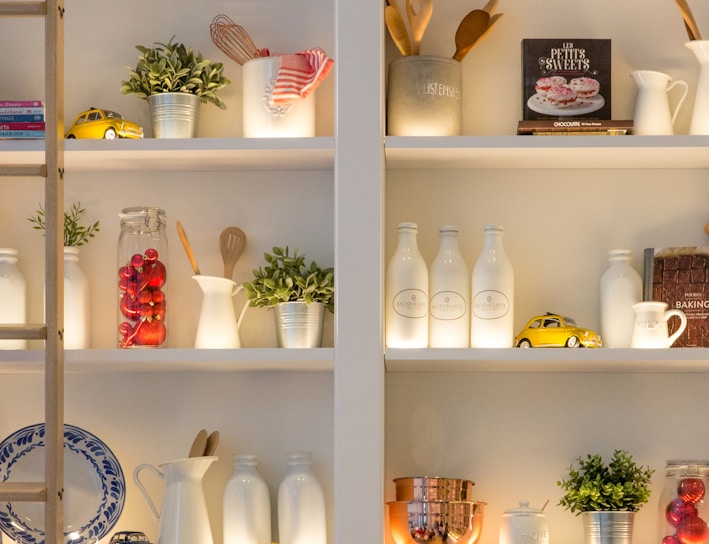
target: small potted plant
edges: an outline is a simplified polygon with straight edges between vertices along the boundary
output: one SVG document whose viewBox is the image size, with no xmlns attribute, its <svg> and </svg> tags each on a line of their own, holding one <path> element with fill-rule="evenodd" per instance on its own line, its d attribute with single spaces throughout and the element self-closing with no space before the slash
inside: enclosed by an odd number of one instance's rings
<svg viewBox="0 0 709 544">
<path fill-rule="evenodd" d="M 612 458 L 607 465 L 600 455 L 596 454 L 577 459 L 579 467 L 569 466 L 568 478 L 557 482 L 558 486 L 565 492 L 559 503 L 564 508 L 584 517 L 584 527 L 587 544 L 631 544 L 634 514 L 650 497 L 649 484 L 655 469 L 636 465 L 631 454 L 624 450 L 615 450 Z M 605 530 L 612 526 L 614 530 Z M 605 539 L 612 536 L 617 538 Z"/>
<path fill-rule="evenodd" d="M 100 229 L 100 222 L 96 221 L 87 225 L 82 224 L 82 218 L 86 212 L 79 202 L 74 202 L 69 210 L 64 211 L 64 347 L 68 349 L 85 349 L 90 347 L 89 285 L 87 278 L 79 267 L 79 248 L 87 243 Z M 46 231 L 45 212 L 41 204 L 35 214 L 27 218 L 36 230 Z"/>
<path fill-rule="evenodd" d="M 272 253 L 265 252 L 264 256 L 267 266 L 253 270 L 254 279 L 243 286 L 250 307 L 259 307 L 274 308 L 275 312 L 278 347 L 320 347 L 322 342 L 322 326 L 325 309 L 334 312 L 334 268 L 322 268 L 314 261 L 306 264 L 305 257 L 296 250 L 291 255 L 288 247 L 272 247 Z M 306 327 L 305 323 L 313 325 Z"/>
<path fill-rule="evenodd" d="M 173 43 L 174 34 L 167 43 L 155 42 L 151 48 L 137 44 L 136 48 L 140 53 L 136 67 L 129 70 L 129 80 L 122 81 L 121 92 L 125 94 L 135 94 L 149 102 L 154 138 L 169 138 L 195 137 L 197 133 L 200 103 L 211 103 L 223 110 L 226 106 L 216 93 L 231 82 L 223 75 L 223 64 L 206 59 L 199 53 L 179 42 Z"/>
</svg>

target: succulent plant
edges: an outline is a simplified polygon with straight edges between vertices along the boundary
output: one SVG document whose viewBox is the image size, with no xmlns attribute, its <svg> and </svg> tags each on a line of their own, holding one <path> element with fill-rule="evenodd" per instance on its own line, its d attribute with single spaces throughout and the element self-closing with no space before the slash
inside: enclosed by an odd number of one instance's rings
<svg viewBox="0 0 709 544">
<path fill-rule="evenodd" d="M 305 255 L 300 255 L 296 249 L 291 256 L 288 247 L 272 247 L 272 253 L 265 252 L 264 256 L 267 266 L 253 270 L 254 279 L 250 282 L 244 283 L 243 287 L 251 307 L 273 307 L 282 302 L 295 301 L 302 301 L 308 304 L 315 302 L 323 303 L 330 312 L 334 312 L 334 268 L 321 269 L 314 260 L 306 266 Z"/>
<path fill-rule="evenodd" d="M 585 458 L 578 457 L 579 468 L 570 465 L 568 479 L 557 482 L 558 486 L 566 492 L 558 504 L 577 514 L 586 511 L 616 511 L 620 510 L 637 511 L 641 505 L 647 502 L 650 496 L 649 483 L 654 472 L 651 468 L 637 465 L 630 454 L 623 450 L 616 450 L 607 466 L 599 454 L 589 455 Z"/>
<path fill-rule="evenodd" d="M 179 92 L 193 94 L 199 96 L 203 103 L 211 102 L 223 110 L 227 107 L 217 95 L 217 91 L 230 84 L 230 80 L 223 76 L 223 64 L 204 59 L 200 53 L 195 54 L 192 48 L 178 42 L 173 44 L 174 34 L 167 43 L 155 42 L 153 48 L 137 45 L 136 49 L 140 52 L 136 69 L 129 69 L 130 78 L 126 81 L 122 81 L 121 94 L 136 94 L 141 98 L 147 99 L 151 95 L 170 92 Z"/>
</svg>

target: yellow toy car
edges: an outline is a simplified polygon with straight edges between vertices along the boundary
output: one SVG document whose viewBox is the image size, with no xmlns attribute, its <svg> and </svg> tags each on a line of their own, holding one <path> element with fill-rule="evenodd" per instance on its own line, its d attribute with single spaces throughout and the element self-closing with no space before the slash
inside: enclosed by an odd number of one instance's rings
<svg viewBox="0 0 709 544">
<path fill-rule="evenodd" d="M 143 138 L 143 128 L 137 124 L 126 120 L 118 113 L 111 111 L 93 107 L 77 116 L 72 125 L 65 135 L 67 139 L 79 138 L 90 139 L 105 139 L 128 138 L 138 139 Z"/>
<path fill-rule="evenodd" d="M 557 314 L 548 313 L 544 315 L 532 317 L 521 332 L 514 338 L 514 345 L 521 348 L 538 347 L 566 347 L 575 348 L 580 346 L 585 347 L 602 347 L 602 341 L 600 335 L 590 330 L 578 327 L 574 319 Z"/>
</svg>

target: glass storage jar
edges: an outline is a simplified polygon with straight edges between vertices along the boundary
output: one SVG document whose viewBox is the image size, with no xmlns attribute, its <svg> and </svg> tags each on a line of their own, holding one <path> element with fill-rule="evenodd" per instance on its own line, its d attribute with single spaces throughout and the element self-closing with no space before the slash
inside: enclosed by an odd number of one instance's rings
<svg viewBox="0 0 709 544">
<path fill-rule="evenodd" d="M 659 530 L 658 542 L 665 544 L 705 544 L 709 539 L 709 528 L 706 523 L 709 519 L 709 506 L 706 501 L 705 493 L 709 483 L 709 460 L 668 460 L 665 469 L 665 481 L 660 499 L 658 520 Z"/>
<path fill-rule="evenodd" d="M 165 347 L 167 343 L 167 325 L 166 312 L 167 290 L 167 261 L 168 249 L 165 228 L 167 219 L 163 209 L 152 207 L 130 207 L 122 210 L 119 215 L 121 229 L 118 244 L 118 343 L 120 348 L 148 348 Z"/>
</svg>

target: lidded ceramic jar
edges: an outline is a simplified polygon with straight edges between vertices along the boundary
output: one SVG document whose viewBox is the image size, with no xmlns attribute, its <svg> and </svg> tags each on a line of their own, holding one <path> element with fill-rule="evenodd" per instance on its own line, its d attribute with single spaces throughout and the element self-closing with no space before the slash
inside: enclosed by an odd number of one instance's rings
<svg viewBox="0 0 709 544">
<path fill-rule="evenodd" d="M 547 522 L 543 511 L 529 506 L 529 502 L 521 501 L 518 507 L 506 510 L 503 515 L 503 519 L 500 527 L 499 544 L 548 544 L 549 540 L 549 532 Z"/>
</svg>

